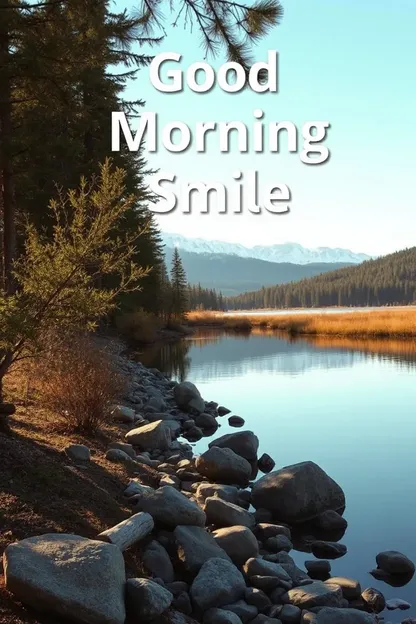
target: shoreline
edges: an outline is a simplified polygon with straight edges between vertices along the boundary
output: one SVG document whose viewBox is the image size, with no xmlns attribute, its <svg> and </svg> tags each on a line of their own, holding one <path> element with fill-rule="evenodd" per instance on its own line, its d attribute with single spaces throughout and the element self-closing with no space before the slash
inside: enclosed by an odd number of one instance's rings
<svg viewBox="0 0 416 624">
<path fill-rule="evenodd" d="M 163 616 L 163 622 L 170 624 L 191 624 L 196 621 L 211 624 L 270 624 L 296 622 L 320 624 L 319 613 L 325 613 L 325 623 L 336 623 L 339 615 L 356 624 L 377 623 L 377 615 L 387 603 L 379 590 L 363 591 L 358 581 L 337 577 L 331 582 L 331 560 L 345 556 L 346 548 L 341 541 L 348 524 L 342 516 L 346 504 L 343 490 L 317 465 L 309 461 L 277 470 L 271 456 L 258 457 L 259 441 L 255 433 L 244 428 L 244 420 L 233 415 L 228 408 L 203 399 L 195 386 L 188 382 L 179 384 L 160 371 L 130 359 L 121 340 L 102 338 L 103 346 L 110 350 L 115 366 L 131 382 L 123 400 L 112 412 L 112 423 L 119 431 L 97 455 L 91 454 L 86 444 L 68 444 L 61 460 L 72 470 L 88 476 L 103 453 L 108 470 L 113 466 L 124 482 L 123 506 L 131 510 L 119 524 L 108 524 L 94 539 L 124 552 L 130 568 L 137 559 L 137 567 L 130 570 L 126 583 L 128 612 L 135 608 L 143 622 L 154 621 Z M 408 583 L 413 574 L 411 561 L 400 554 L 403 574 L 390 576 L 388 555 L 378 556 L 374 577 Z M 72 542 L 62 535 L 57 550 L 49 537 L 46 559 L 49 571 L 59 558 L 59 548 L 70 553 Z M 237 427 L 234 433 L 221 436 L 217 429 L 225 417 Z M 12 545 L 5 556 L 9 579 L 20 572 L 15 570 Z M 195 453 L 192 444 L 204 437 L 210 440 L 209 449 L 200 455 Z M 299 568 L 290 555 L 292 549 L 305 551 L 305 569 Z M 28 595 L 8 580 L 6 584 L 23 603 Z M 96 571 L 103 587 L 95 590 L 109 593 L 115 588 Z M 100 621 L 107 621 L 109 607 L 104 600 L 99 610 Z M 87 548 L 92 544 L 80 534 L 76 547 Z M 48 580 L 39 572 L 39 580 L 30 581 L 38 589 Z M 304 482 L 310 483 L 311 495 L 305 498 L 302 488 Z M 60 613 L 59 595 L 52 609 Z M 124 600 L 118 602 L 119 614 L 125 609 Z M 38 537 L 40 547 L 45 547 L 45 538 Z M 45 561 L 40 558 L 37 565 L 40 572 Z M 69 578 L 66 589 L 72 598 Z M 258 468 L 264 476 L 256 480 Z M 122 624 L 121 616 L 111 621 Z M 25 551 L 24 539 L 18 546 Z M 36 608 L 36 596 L 30 604 Z"/>
</svg>

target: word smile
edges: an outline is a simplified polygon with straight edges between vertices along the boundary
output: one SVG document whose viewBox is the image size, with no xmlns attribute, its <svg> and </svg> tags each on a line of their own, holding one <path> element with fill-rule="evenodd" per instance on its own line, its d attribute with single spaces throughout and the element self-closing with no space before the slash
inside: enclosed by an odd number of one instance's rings
<svg viewBox="0 0 416 624">
<path fill-rule="evenodd" d="M 234 172 L 232 176 L 235 182 L 231 185 L 225 185 L 217 182 L 211 183 L 195 182 L 182 184 L 178 194 L 176 182 L 176 175 L 165 172 L 159 172 L 150 180 L 150 189 L 162 199 L 151 209 L 157 213 L 169 213 L 178 208 L 185 214 L 191 214 L 194 203 L 199 214 L 209 214 L 211 205 L 214 205 L 218 214 L 226 214 L 230 212 L 237 214 L 247 211 L 254 214 L 261 214 L 263 209 L 274 214 L 286 214 L 290 212 L 288 204 L 291 200 L 291 194 L 287 185 L 281 183 L 263 187 L 260 197 L 257 171 L 249 170 L 244 174 L 240 171 Z M 165 185 L 170 182 L 170 186 Z"/>
</svg>

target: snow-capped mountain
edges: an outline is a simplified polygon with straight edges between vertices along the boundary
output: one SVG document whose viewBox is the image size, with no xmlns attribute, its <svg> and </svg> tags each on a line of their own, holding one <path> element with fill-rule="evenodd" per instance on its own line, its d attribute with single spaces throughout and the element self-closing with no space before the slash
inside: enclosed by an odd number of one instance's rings
<svg viewBox="0 0 416 624">
<path fill-rule="evenodd" d="M 257 245 L 252 247 L 247 247 L 237 243 L 230 243 L 218 241 L 211 241 L 199 238 L 193 239 L 181 235 L 163 232 L 162 234 L 165 245 L 170 248 L 177 247 L 181 250 L 199 254 L 224 254 L 278 263 L 291 263 L 303 265 L 313 263 L 341 263 L 358 264 L 371 258 L 368 254 L 360 253 L 355 253 L 347 249 L 322 247 L 314 249 L 308 249 L 297 243 L 287 243 L 268 246 Z"/>
</svg>

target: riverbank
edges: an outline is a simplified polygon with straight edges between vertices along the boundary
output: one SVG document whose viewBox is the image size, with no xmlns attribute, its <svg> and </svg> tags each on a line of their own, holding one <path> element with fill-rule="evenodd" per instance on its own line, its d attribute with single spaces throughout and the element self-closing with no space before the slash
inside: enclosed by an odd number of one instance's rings
<svg viewBox="0 0 416 624">
<path fill-rule="evenodd" d="M 380 592 L 362 591 L 359 581 L 331 577 L 331 559 L 341 558 L 347 550 L 341 541 L 347 525 L 342 513 L 346 503 L 343 491 L 317 464 L 306 462 L 275 471 L 271 456 L 258 457 L 259 440 L 254 432 L 243 430 L 244 421 L 216 402 L 205 401 L 192 383 L 178 384 L 159 371 L 129 360 L 115 341 L 111 350 L 113 362 L 129 383 L 120 403 L 99 433 L 90 438 L 55 432 L 53 414 L 44 413 L 34 397 L 27 396 L 10 420 L 14 437 L 0 436 L 0 452 L 6 459 L 1 476 L 2 548 L 27 537 L 47 533 L 75 533 L 77 549 L 99 548 L 93 578 L 93 585 L 81 592 L 75 578 L 83 578 L 79 558 L 73 557 L 74 537 L 37 538 L 34 549 L 44 552 L 35 556 L 36 574 L 22 579 L 17 564 L 19 552 L 12 546 L 5 558 L 12 594 L 0 588 L 0 622 L 62 624 L 61 615 L 70 603 L 72 619 L 79 613 L 80 602 L 95 610 L 94 618 L 81 621 L 123 623 L 126 605 L 129 623 L 153 621 L 175 624 L 190 624 L 195 621 L 211 624 L 335 623 L 340 621 L 368 624 L 375 622 L 375 614 L 384 609 L 385 601 Z M 38 595 L 43 595 L 52 569 L 59 567 L 61 552 L 70 563 L 65 572 L 65 592 L 59 593 L 59 582 L 48 586 L 51 617 L 37 615 Z M 401 575 L 393 574 L 395 583 L 406 583 L 412 574 L 412 564 L 402 554 L 399 560 Z M 195 456 L 192 442 L 213 436 L 207 451 Z M 378 557 L 378 575 L 390 580 L 388 568 L 391 557 Z M 229 435 L 218 437 L 217 431 L 225 420 L 241 429 Z M 297 566 L 289 552 L 294 549 L 305 552 L 305 568 Z M 24 541 L 19 544 L 27 570 L 33 562 Z M 8 387 L 8 398 L 18 403 L 21 389 Z M 306 481 L 311 495 L 306 497 L 301 485 Z M 254 483 L 258 468 L 266 475 Z M 35 610 L 23 608 L 19 601 L 28 602 Z"/>
<path fill-rule="evenodd" d="M 209 312 L 192 312 L 188 314 L 187 321 L 190 327 L 213 327 L 227 331 L 248 332 L 255 328 L 285 332 L 292 335 L 305 335 L 347 337 L 398 338 L 416 338 L 416 308 L 407 309 L 403 308 L 397 309 L 391 308 L 383 310 L 355 311 L 326 314 L 309 312 L 304 314 L 300 311 L 294 313 L 264 314 L 240 314 Z"/>
</svg>

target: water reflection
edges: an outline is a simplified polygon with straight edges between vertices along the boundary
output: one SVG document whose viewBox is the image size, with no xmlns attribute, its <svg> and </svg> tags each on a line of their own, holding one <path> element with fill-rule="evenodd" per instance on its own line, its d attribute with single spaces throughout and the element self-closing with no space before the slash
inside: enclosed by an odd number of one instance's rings
<svg viewBox="0 0 416 624">
<path fill-rule="evenodd" d="M 139 354 L 140 360 L 148 366 L 153 366 L 181 381 L 187 378 L 192 364 L 193 374 L 208 380 L 218 378 L 242 376 L 251 373 L 276 373 L 290 375 L 300 375 L 312 370 L 323 370 L 349 368 L 366 358 L 395 361 L 400 366 L 412 369 L 416 368 L 416 341 L 406 340 L 330 338 L 326 337 L 306 336 L 294 338 L 272 331 L 254 330 L 249 334 L 229 334 L 216 330 L 203 329 L 192 336 L 178 342 L 154 345 Z"/>
</svg>

